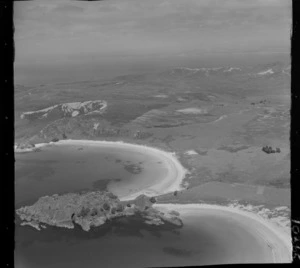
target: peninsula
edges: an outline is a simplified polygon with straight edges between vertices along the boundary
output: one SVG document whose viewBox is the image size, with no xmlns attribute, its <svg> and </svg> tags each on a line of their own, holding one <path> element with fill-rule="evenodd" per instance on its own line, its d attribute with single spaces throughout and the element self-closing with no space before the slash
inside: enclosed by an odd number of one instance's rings
<svg viewBox="0 0 300 268">
<path fill-rule="evenodd" d="M 46 228 L 46 225 L 61 227 L 72 229 L 75 227 L 73 223 L 80 225 L 84 231 L 89 231 L 92 226 L 96 227 L 104 224 L 107 220 L 111 220 L 118 217 L 125 217 L 139 214 L 145 221 L 146 224 L 162 225 L 165 221 L 180 227 L 183 225 L 178 213 L 174 211 L 166 211 L 162 212 L 152 207 L 156 200 L 154 197 L 150 198 L 144 195 L 140 195 L 136 199 L 129 201 L 120 201 L 118 197 L 109 192 L 93 191 L 95 192 L 75 193 L 69 193 L 61 195 L 55 194 L 51 196 L 46 196 L 39 198 L 37 202 L 31 206 L 21 207 L 15 211 L 22 221 L 21 225 L 29 225 L 40 231 L 40 227 Z"/>
</svg>

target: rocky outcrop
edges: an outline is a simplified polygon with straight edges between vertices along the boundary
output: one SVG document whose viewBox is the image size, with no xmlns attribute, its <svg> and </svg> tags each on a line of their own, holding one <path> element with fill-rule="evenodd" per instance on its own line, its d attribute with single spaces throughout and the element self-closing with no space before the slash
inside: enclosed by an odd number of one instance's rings
<svg viewBox="0 0 300 268">
<path fill-rule="evenodd" d="M 32 120 L 40 119 L 51 118 L 52 120 L 65 117 L 75 117 L 79 115 L 96 114 L 100 114 L 104 112 L 107 106 L 107 102 L 102 100 L 96 100 L 94 101 L 76 102 L 60 104 L 54 105 L 41 110 L 25 112 L 21 114 L 21 119 L 25 119 Z"/>
<path fill-rule="evenodd" d="M 141 215 L 147 224 L 161 225 L 167 222 L 179 226 L 183 226 L 178 214 L 172 212 L 168 213 L 157 210 L 152 207 L 156 200 L 143 195 L 138 196 L 135 200 L 122 202 L 116 196 L 109 192 L 94 191 L 96 192 L 76 193 L 70 193 L 62 195 L 57 195 L 41 197 L 36 203 L 31 206 L 21 207 L 15 211 L 22 221 L 21 225 L 28 225 L 40 230 L 40 225 L 45 224 L 53 226 L 68 228 L 73 229 L 75 224 L 80 225 L 84 231 L 89 231 L 91 227 L 95 227 L 103 225 L 106 221 L 119 217 L 131 216 L 137 214 Z"/>
<path fill-rule="evenodd" d="M 124 169 L 128 172 L 132 174 L 140 174 L 142 172 L 143 168 L 141 166 L 134 164 L 124 164 Z"/>
<path fill-rule="evenodd" d="M 35 147 L 35 145 L 31 143 L 23 143 L 15 145 L 15 149 L 31 149 Z"/>
<path fill-rule="evenodd" d="M 28 142 L 23 142 L 25 143 L 15 144 L 14 147 L 14 151 L 17 153 L 24 152 L 28 152 L 36 150 L 35 145 L 35 144 Z"/>
</svg>

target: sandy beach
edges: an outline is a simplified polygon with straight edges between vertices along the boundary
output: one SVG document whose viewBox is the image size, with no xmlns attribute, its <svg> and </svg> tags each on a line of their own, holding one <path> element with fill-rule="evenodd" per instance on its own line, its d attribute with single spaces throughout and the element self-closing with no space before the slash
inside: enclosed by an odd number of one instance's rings
<svg viewBox="0 0 300 268">
<path fill-rule="evenodd" d="M 271 253 L 271 258 L 266 257 L 264 262 L 285 263 L 290 263 L 292 259 L 292 247 L 291 236 L 289 228 L 283 228 L 273 222 L 269 221 L 254 213 L 248 212 L 232 207 L 204 204 L 155 204 L 155 207 L 161 210 L 174 210 L 179 212 L 184 223 L 187 220 L 201 221 L 201 217 L 212 213 L 234 221 L 238 225 L 243 227 L 260 241 L 257 245 L 253 245 L 254 247 L 266 245 L 267 244 Z M 247 251 L 251 252 L 251 247 Z M 239 234 L 242 238 L 243 233 Z"/>
<path fill-rule="evenodd" d="M 235 246 L 239 249 L 239 243 L 243 246 L 247 247 L 246 251 L 252 259 L 255 259 L 258 247 L 266 254 L 259 258 L 259 262 L 263 262 L 286 263 L 291 262 L 292 248 L 291 238 L 289 229 L 279 225 L 275 222 L 262 217 L 254 211 L 245 211 L 238 207 L 230 206 L 223 206 L 204 204 L 155 204 L 155 207 L 161 210 L 174 210 L 179 212 L 183 221 L 197 223 L 206 216 L 215 216 L 223 220 L 230 220 L 237 228 L 236 234 L 238 239 Z M 154 196 L 172 192 L 178 190 L 182 189 L 181 183 L 188 171 L 180 163 L 177 158 L 175 153 L 167 152 L 156 148 L 140 145 L 125 143 L 121 141 L 114 142 L 110 141 L 72 140 L 62 140 L 57 142 L 52 142 L 48 144 L 37 144 L 35 148 L 40 148 L 44 146 L 58 146 L 62 145 L 81 146 L 92 146 L 94 149 L 99 147 L 99 149 L 112 147 L 152 156 L 163 164 L 167 170 L 166 175 L 161 178 L 154 178 L 154 183 L 141 190 L 120 198 L 122 200 L 128 200 L 133 199 L 141 194 L 145 194 L 149 196 Z M 236 256 L 241 256 L 245 255 L 245 249 L 238 252 L 229 254 L 230 258 L 228 261 L 236 262 Z M 246 239 L 246 245 L 242 242 Z M 248 237 L 253 242 L 249 242 Z M 226 234 L 224 234 L 226 242 Z"/>
<path fill-rule="evenodd" d="M 144 154 L 154 156 L 157 160 L 162 162 L 167 170 L 167 176 L 164 176 L 160 181 L 156 178 L 156 183 L 140 191 L 134 193 L 128 196 L 120 197 L 121 200 L 128 200 L 133 199 L 142 194 L 150 196 L 154 196 L 172 192 L 178 190 L 182 190 L 181 183 L 185 176 L 188 172 L 181 164 L 177 158 L 175 153 L 168 152 L 152 147 L 141 145 L 126 143 L 119 141 L 114 142 L 112 141 L 103 141 L 81 140 L 59 140 L 61 141 L 40 144 L 36 144 L 34 148 L 22 150 L 27 152 L 30 151 L 34 151 L 35 148 L 41 148 L 48 145 L 53 146 L 65 145 L 84 146 L 103 147 L 111 147 L 123 149 L 129 149 L 130 151 Z M 21 153 L 21 150 L 17 151 Z"/>
</svg>

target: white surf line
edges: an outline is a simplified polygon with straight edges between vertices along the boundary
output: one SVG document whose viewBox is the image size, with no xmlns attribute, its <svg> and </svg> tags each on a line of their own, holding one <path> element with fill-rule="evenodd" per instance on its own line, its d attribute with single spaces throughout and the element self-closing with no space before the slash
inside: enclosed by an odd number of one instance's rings
<svg viewBox="0 0 300 268">
<path fill-rule="evenodd" d="M 142 145 L 130 143 L 126 143 L 122 141 L 109 141 L 101 140 L 103 141 L 91 140 L 76 140 L 68 139 L 66 140 L 60 140 L 57 142 L 55 142 L 36 144 L 34 148 L 20 149 L 20 151 L 25 152 L 34 151 L 35 148 L 40 148 L 44 146 L 51 145 L 64 145 L 99 146 L 104 146 L 109 147 L 113 146 L 130 149 L 134 149 L 139 152 L 156 156 L 163 159 L 167 163 L 168 175 L 160 181 L 155 184 L 150 186 L 147 188 L 137 192 L 121 198 L 119 199 L 123 200 L 128 200 L 135 199 L 138 195 L 144 194 L 150 196 L 155 196 L 170 193 L 175 191 L 179 191 L 183 189 L 182 184 L 184 177 L 190 172 L 182 166 L 177 157 L 175 152 L 168 152 L 158 148 Z"/>
<path fill-rule="evenodd" d="M 274 248 L 274 247 L 270 241 L 265 238 L 264 234 L 262 234 L 259 230 L 255 230 L 256 232 L 259 236 L 267 245 L 270 249 L 271 250 L 273 263 L 284 262 L 284 258 L 283 260 L 282 255 L 280 251 L 277 252 L 277 254 L 276 256 L 276 252 Z M 275 257 L 278 255 L 279 255 L 279 257 Z"/>
<path fill-rule="evenodd" d="M 154 204 L 154 207 L 164 210 L 173 210 L 177 211 L 182 215 L 196 215 L 195 210 L 199 210 L 199 214 L 201 214 L 201 210 L 220 210 L 225 212 L 234 213 L 240 216 L 250 219 L 254 223 L 260 224 L 265 227 L 268 231 L 272 233 L 272 237 L 261 231 L 257 228 L 253 228 L 266 243 L 271 249 L 273 261 L 276 262 L 286 262 L 288 263 L 292 261 L 292 240 L 290 234 L 285 230 L 281 227 L 266 219 L 254 213 L 233 207 L 221 206 L 222 205 L 200 204 L 175 204 L 168 203 L 170 204 Z M 271 239 L 276 237 L 281 243 L 276 243 L 276 241 L 272 243 Z M 251 221 L 246 221 L 251 225 Z"/>
</svg>

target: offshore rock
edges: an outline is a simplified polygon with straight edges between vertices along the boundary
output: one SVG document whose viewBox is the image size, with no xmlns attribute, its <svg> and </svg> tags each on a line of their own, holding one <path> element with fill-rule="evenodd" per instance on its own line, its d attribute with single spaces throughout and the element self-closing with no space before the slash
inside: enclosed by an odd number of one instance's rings
<svg viewBox="0 0 300 268">
<path fill-rule="evenodd" d="M 31 206 L 21 207 L 15 211 L 22 221 L 21 225 L 28 225 L 40 231 L 40 224 L 45 224 L 58 227 L 62 227 L 71 229 L 75 227 L 74 224 L 79 224 L 84 231 L 89 231 L 91 227 L 95 227 L 103 225 L 108 220 L 118 217 L 131 216 L 137 214 L 141 215 L 144 220 L 145 218 L 145 223 L 159 225 L 168 222 L 177 226 L 183 226 L 182 222 L 179 217 L 179 214 L 158 211 L 152 207 L 153 203 L 150 198 L 144 195 L 140 195 L 136 199 L 131 201 L 121 202 L 118 197 L 109 192 L 95 191 L 96 192 L 74 193 L 70 193 L 62 195 L 45 196 L 40 198 L 36 203 Z"/>
</svg>

